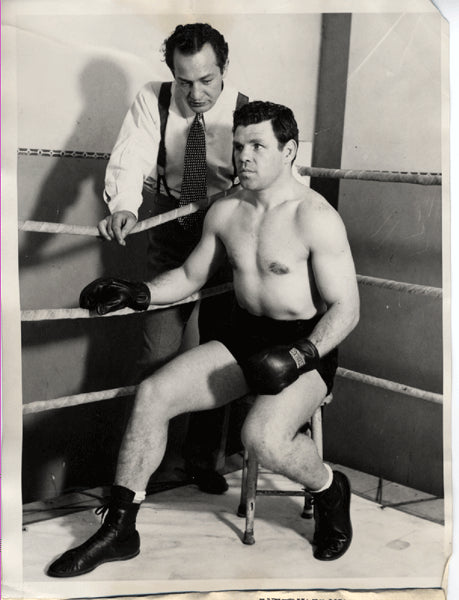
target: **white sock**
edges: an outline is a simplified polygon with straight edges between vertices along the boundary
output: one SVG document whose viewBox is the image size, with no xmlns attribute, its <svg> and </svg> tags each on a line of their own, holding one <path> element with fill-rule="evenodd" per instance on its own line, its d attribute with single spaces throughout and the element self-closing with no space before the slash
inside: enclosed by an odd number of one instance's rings
<svg viewBox="0 0 459 600">
<path fill-rule="evenodd" d="M 333 472 L 331 468 L 328 464 L 324 463 L 324 465 L 327 470 L 329 475 L 326 484 L 319 489 L 317 490 L 310 490 L 314 493 L 317 493 L 322 492 L 329 488 L 331 486 L 333 479 Z"/>
<path fill-rule="evenodd" d="M 135 491 L 135 495 L 133 501 L 131 502 L 138 504 L 139 504 L 144 501 L 146 496 L 146 492 L 144 491 Z"/>
</svg>

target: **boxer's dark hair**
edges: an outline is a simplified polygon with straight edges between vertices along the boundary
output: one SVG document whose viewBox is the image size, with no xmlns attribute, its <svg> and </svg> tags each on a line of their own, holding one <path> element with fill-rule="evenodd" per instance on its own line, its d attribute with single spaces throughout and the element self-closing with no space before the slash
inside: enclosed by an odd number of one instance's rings
<svg viewBox="0 0 459 600">
<path fill-rule="evenodd" d="M 173 74 L 174 72 L 173 56 L 176 49 L 186 55 L 192 55 L 200 51 L 205 44 L 209 43 L 212 47 L 215 53 L 218 66 L 222 74 L 227 63 L 228 57 L 228 45 L 221 33 L 208 24 L 202 23 L 193 23 L 195 24 L 178 25 L 172 34 L 164 41 L 163 50 L 165 61 Z"/>
<path fill-rule="evenodd" d="M 238 126 L 246 126 L 260 123 L 264 121 L 271 121 L 274 134 L 279 143 L 279 147 L 283 147 L 288 141 L 293 139 L 298 146 L 299 133 L 297 123 L 291 109 L 283 105 L 262 101 L 252 101 L 242 106 L 234 112 L 233 119 L 233 134 Z"/>
</svg>

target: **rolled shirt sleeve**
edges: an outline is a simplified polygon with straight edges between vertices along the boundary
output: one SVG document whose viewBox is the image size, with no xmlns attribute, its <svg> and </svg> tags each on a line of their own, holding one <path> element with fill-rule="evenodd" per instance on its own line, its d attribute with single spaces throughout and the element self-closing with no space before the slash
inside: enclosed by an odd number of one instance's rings
<svg viewBox="0 0 459 600">
<path fill-rule="evenodd" d="M 104 199 L 111 213 L 123 210 L 128 210 L 138 217 L 138 210 L 142 202 L 142 190 L 145 179 L 150 178 L 156 179 L 156 162 L 160 137 L 158 103 L 157 95 L 160 83 L 150 82 L 140 90 L 126 115 L 106 169 Z"/>
</svg>

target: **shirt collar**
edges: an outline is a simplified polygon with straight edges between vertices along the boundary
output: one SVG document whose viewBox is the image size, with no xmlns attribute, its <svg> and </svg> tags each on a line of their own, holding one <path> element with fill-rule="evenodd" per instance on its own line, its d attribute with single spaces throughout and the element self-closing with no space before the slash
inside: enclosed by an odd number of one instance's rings
<svg viewBox="0 0 459 600">
<path fill-rule="evenodd" d="M 204 124 L 212 124 L 221 119 L 221 114 L 227 114 L 229 110 L 231 115 L 235 108 L 237 95 L 237 90 L 227 83 L 224 83 L 223 88 L 216 102 L 212 108 L 203 113 L 203 120 Z M 175 80 L 172 85 L 172 95 L 178 110 L 181 115 L 189 121 L 193 120 L 196 114 L 182 98 L 177 98 L 176 93 L 177 85 Z"/>
</svg>

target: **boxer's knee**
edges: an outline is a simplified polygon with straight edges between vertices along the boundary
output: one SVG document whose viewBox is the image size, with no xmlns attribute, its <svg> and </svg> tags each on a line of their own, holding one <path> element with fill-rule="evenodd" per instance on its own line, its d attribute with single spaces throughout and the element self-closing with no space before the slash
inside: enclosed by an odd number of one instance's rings
<svg viewBox="0 0 459 600">
<path fill-rule="evenodd" d="M 298 458 L 297 454 L 300 452 L 304 468 L 308 468 L 309 462 L 308 457 L 315 454 L 315 444 L 310 438 L 276 419 L 262 418 L 255 412 L 247 417 L 241 432 L 242 439 L 244 446 L 257 460 L 263 466 L 276 472 L 283 472 L 287 465 Z"/>
<path fill-rule="evenodd" d="M 271 421 L 259 418 L 249 415 L 246 420 L 242 429 L 241 435 L 244 446 L 252 455 L 254 455 L 259 463 L 268 468 L 274 468 L 279 462 L 278 458 L 281 450 L 285 444 L 287 437 L 280 427 Z"/>
<path fill-rule="evenodd" d="M 170 383 L 164 378 L 155 374 L 145 380 L 138 386 L 134 406 L 134 414 L 139 418 L 148 420 L 152 417 L 157 419 L 162 418 L 168 419 L 173 417 L 171 407 L 172 405 L 173 389 Z"/>
</svg>

